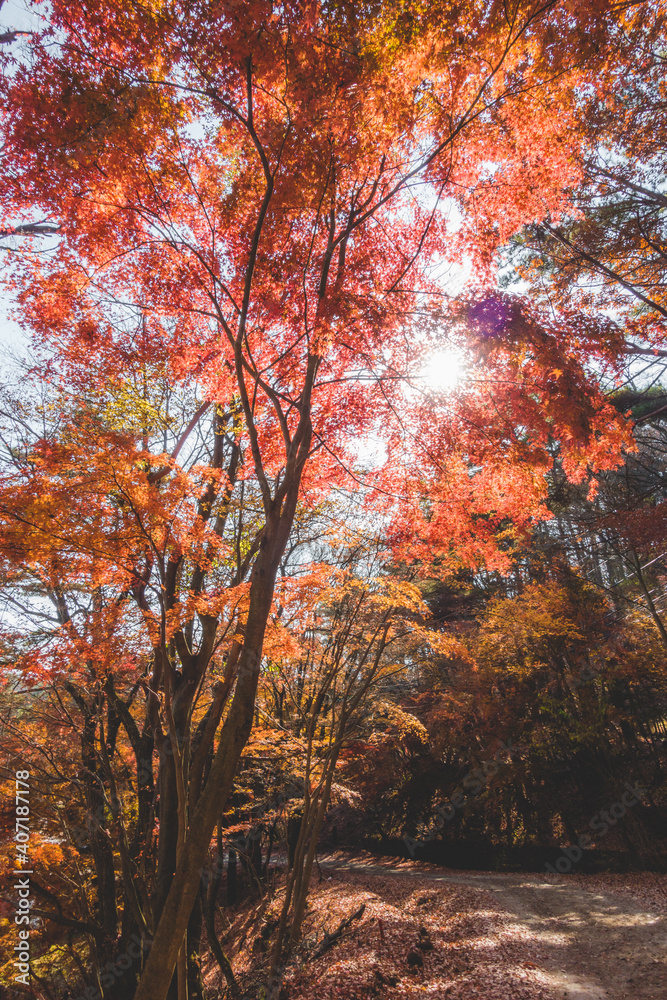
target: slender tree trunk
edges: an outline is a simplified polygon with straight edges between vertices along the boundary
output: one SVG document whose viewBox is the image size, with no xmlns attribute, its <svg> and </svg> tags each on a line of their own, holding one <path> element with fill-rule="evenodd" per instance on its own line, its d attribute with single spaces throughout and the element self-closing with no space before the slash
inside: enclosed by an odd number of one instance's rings
<svg viewBox="0 0 667 1000">
<path fill-rule="evenodd" d="M 164 904 L 168 894 L 176 864 L 178 833 L 178 799 L 175 768 L 170 739 L 167 734 L 162 740 L 158 768 L 159 810 L 159 827 L 157 869 L 155 885 L 152 901 L 152 907 L 156 926 L 160 919 Z"/>
<path fill-rule="evenodd" d="M 310 416 L 311 393 L 319 362 L 318 356 L 312 355 L 308 360 L 308 369 L 301 400 L 301 414 L 298 427 L 289 447 L 284 484 L 276 491 L 276 500 L 265 499 L 265 529 L 252 573 L 244 641 L 239 660 L 235 692 L 225 720 L 206 784 L 191 815 L 185 840 L 140 983 L 134 1000 L 165 1000 L 179 951 L 199 888 L 216 822 L 232 791 L 240 757 L 251 731 L 265 633 L 273 599 L 276 576 L 294 520 L 300 491 L 301 477 L 312 439 Z M 252 427 L 252 413 L 246 398 L 243 403 L 248 423 Z M 255 463 L 259 473 L 263 473 L 258 452 Z M 240 374 L 243 365 L 239 359 L 238 368 Z"/>
<path fill-rule="evenodd" d="M 311 874 L 320 833 L 330 796 L 330 790 L 336 763 L 337 756 L 329 765 L 330 769 L 317 811 L 315 821 L 309 839 L 300 883 L 299 892 L 295 895 L 293 913 L 290 932 L 290 950 L 297 943 L 301 930 L 308 894 Z"/>
<path fill-rule="evenodd" d="M 235 979 L 232 967 L 230 962 L 223 950 L 217 935 L 215 927 L 215 917 L 217 892 L 208 897 L 203 905 L 204 917 L 207 936 L 212 953 L 225 978 L 228 985 L 234 985 Z"/>
<path fill-rule="evenodd" d="M 235 904 L 237 900 L 237 853 L 234 847 L 230 847 L 228 852 L 227 875 L 227 905 L 231 906 Z"/>
<path fill-rule="evenodd" d="M 215 917 L 224 864 L 222 840 L 222 828 L 220 818 L 217 825 L 216 846 L 216 863 L 210 877 L 202 881 L 200 888 L 200 896 L 206 932 L 211 950 L 228 984 L 233 986 L 235 979 L 231 964 L 223 950 L 217 936 L 215 925 Z M 230 847 L 228 866 L 228 897 L 230 884 L 230 873 L 233 869 L 235 878 L 236 853 Z M 232 854 L 234 867 L 232 868 Z"/>
<path fill-rule="evenodd" d="M 639 558 L 633 551 L 633 562 L 636 575 L 649 609 L 650 613 L 657 628 L 664 646 L 667 648 L 667 632 L 655 606 L 650 593 L 643 574 Z"/>
<path fill-rule="evenodd" d="M 113 851 L 109 838 L 105 830 L 105 816 L 107 812 L 101 777 L 98 773 L 98 760 L 95 748 L 96 718 L 90 711 L 86 718 L 81 739 L 82 753 L 82 762 L 85 768 L 84 777 L 84 794 L 88 814 L 86 820 L 89 836 L 89 842 L 97 879 L 97 921 L 104 930 L 109 940 L 113 941 L 116 937 L 118 921 L 116 894 L 116 878 Z"/>
<path fill-rule="evenodd" d="M 263 870 L 263 875 L 265 879 L 268 878 L 269 870 L 269 865 L 276 833 L 277 820 L 274 820 L 269 829 L 269 832 L 266 858 Z"/>
<path fill-rule="evenodd" d="M 235 693 L 223 727 L 208 779 L 190 818 L 188 831 L 136 996 L 136 1000 L 165 1000 L 178 955 L 198 891 L 216 821 L 232 790 L 239 759 L 251 731 L 264 636 L 272 600 L 276 574 L 283 544 L 276 559 L 274 553 L 277 546 L 274 542 L 274 551 L 261 550 L 253 577 L 243 651 L 240 658 Z"/>
<path fill-rule="evenodd" d="M 189 1000 L 203 1000 L 203 986 L 201 974 L 201 963 L 200 959 L 202 938 L 203 922 L 204 917 L 201 892 L 197 898 L 192 911 L 186 937 L 187 945 L 187 988 Z"/>
</svg>

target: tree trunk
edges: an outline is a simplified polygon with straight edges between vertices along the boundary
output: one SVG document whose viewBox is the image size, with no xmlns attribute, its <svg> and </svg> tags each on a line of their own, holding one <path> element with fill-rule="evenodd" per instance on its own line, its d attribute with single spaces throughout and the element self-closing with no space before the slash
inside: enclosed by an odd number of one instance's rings
<svg viewBox="0 0 667 1000">
<path fill-rule="evenodd" d="M 152 901 L 152 908 L 156 925 L 158 924 L 170 887 L 176 863 L 178 832 L 178 799 L 174 759 L 169 735 L 165 735 L 159 748 L 160 752 L 158 778 L 159 800 L 159 825 L 157 871 Z"/>
<path fill-rule="evenodd" d="M 199 893 L 194 905 L 188 926 L 187 935 L 187 984 L 188 1000 L 203 1000 L 204 994 L 201 973 L 201 944 L 203 925 L 203 911 L 201 893 Z"/>
<path fill-rule="evenodd" d="M 660 635 L 663 644 L 667 649 L 667 632 L 655 606 L 645 580 L 639 558 L 636 553 L 633 553 L 634 570 L 643 593 L 651 615 Z"/>
<path fill-rule="evenodd" d="M 136 994 L 136 1000 L 165 1000 L 182 941 L 198 891 L 216 821 L 232 790 L 239 759 L 251 731 L 264 635 L 271 605 L 278 562 L 260 552 L 251 587 L 250 602 L 244 645 L 239 664 L 236 689 L 228 715 L 224 723 L 208 780 L 192 813 L 184 846 L 173 877 L 142 978 Z"/>
<path fill-rule="evenodd" d="M 227 905 L 232 906 L 237 902 L 237 854 L 235 849 L 230 846 L 228 854 L 227 875 Z"/>
<path fill-rule="evenodd" d="M 134 1000 L 165 1000 L 173 972 L 206 864 L 211 840 L 218 819 L 232 791 L 240 757 L 251 731 L 265 633 L 273 599 L 276 576 L 294 520 L 300 489 L 301 477 L 312 439 L 312 426 L 310 420 L 310 396 L 319 363 L 318 357 L 313 355 L 308 358 L 308 369 L 301 400 L 301 414 L 298 427 L 290 445 L 285 474 L 286 480 L 276 491 L 276 499 L 265 498 L 265 530 L 251 576 L 248 613 L 238 668 L 235 692 L 225 720 L 206 784 L 191 815 L 185 840 L 141 980 Z M 252 411 L 244 399 L 247 421 L 252 427 Z M 261 462 L 257 453 L 255 466 L 262 475 Z M 238 367 L 239 375 L 243 366 L 239 359 Z M 240 386 L 246 385 L 241 377 Z"/>
</svg>

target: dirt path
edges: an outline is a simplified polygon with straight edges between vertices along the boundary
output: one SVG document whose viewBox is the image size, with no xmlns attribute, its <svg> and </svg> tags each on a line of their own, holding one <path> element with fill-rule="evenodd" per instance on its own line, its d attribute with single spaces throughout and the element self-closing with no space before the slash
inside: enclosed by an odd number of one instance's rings
<svg viewBox="0 0 667 1000">
<path fill-rule="evenodd" d="M 418 875 L 429 883 L 456 883 L 491 892 L 507 924 L 536 945 L 541 956 L 540 977 L 556 997 L 572 1000 L 667 1000 L 667 919 L 655 910 L 645 907 L 624 894 L 585 888 L 565 882 L 547 882 L 539 874 L 457 873 L 429 868 Z M 392 862 L 360 862 L 327 856 L 320 859 L 320 867 L 372 875 L 415 878 L 415 871 L 402 871 L 400 865 Z"/>
</svg>

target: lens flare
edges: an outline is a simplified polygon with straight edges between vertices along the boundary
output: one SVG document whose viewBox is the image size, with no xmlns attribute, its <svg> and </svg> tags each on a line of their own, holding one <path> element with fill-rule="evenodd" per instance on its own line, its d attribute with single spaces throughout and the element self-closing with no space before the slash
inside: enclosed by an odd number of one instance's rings
<svg viewBox="0 0 667 1000">
<path fill-rule="evenodd" d="M 435 352 L 431 354 L 425 363 L 422 376 L 425 388 L 433 392 L 444 392 L 451 391 L 459 385 L 464 374 L 464 366 L 462 357 L 455 351 L 450 349 Z"/>
</svg>

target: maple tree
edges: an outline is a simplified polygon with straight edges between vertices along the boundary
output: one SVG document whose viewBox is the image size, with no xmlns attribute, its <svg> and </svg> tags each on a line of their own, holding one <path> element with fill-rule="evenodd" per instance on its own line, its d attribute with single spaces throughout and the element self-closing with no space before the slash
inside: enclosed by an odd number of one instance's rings
<svg viewBox="0 0 667 1000">
<path fill-rule="evenodd" d="M 665 249 L 664 216 L 665 201 L 664 112 L 664 20 L 658 7 L 634 36 L 635 57 L 622 72 L 613 73 L 614 83 L 590 89 L 578 107 L 574 125 L 583 140 L 575 154 L 580 173 L 571 189 L 572 207 L 559 219 L 547 214 L 511 237 L 506 258 L 510 265 L 504 279 L 510 283 L 518 274 L 536 297 L 585 310 L 593 319 L 603 311 L 614 321 L 629 359 L 643 359 L 645 370 L 651 359 L 664 359 L 665 316 Z"/>
<path fill-rule="evenodd" d="M 396 558 L 452 557 L 462 563 L 494 557 L 508 517 L 520 532 L 541 515 L 550 440 L 557 440 L 573 477 L 616 463 L 627 433 L 584 369 L 595 337 L 579 337 L 575 322 L 528 321 L 494 295 L 460 321 L 479 326 L 478 362 L 495 372 L 494 415 L 483 392 L 469 393 L 451 418 L 412 388 L 435 341 L 414 314 L 435 311 L 439 288 L 432 271 L 439 258 L 469 253 L 481 277 L 489 278 L 497 246 L 528 220 L 564 210 L 578 170 L 569 151 L 577 90 L 606 70 L 613 41 L 615 66 L 630 60 L 642 15 L 607 3 L 305 5 L 161 3 L 149 7 L 119 0 L 98 5 L 53 3 L 46 32 L 32 40 L 28 57 L 6 56 L 3 232 L 19 235 L 41 225 L 58 232 L 55 252 L 12 244 L 13 282 L 24 321 L 42 346 L 41 375 L 51 382 L 48 419 L 13 446 L 2 497 L 4 557 L 16 584 L 29 578 L 51 599 L 58 620 L 45 641 L 20 659 L 27 676 L 65 676 L 76 665 L 93 702 L 71 693 L 105 757 L 104 712 L 117 713 L 139 793 L 144 756 L 158 753 L 159 827 L 154 883 L 132 917 L 150 948 L 136 996 L 164 1000 L 176 965 L 179 998 L 187 996 L 187 936 L 212 835 L 251 730 L 260 671 L 271 637 L 275 584 L 300 509 L 313 510 L 334 490 L 359 484 L 357 442 L 380 432 L 387 441 L 388 460 L 363 478 L 370 497 L 391 519 Z M 136 903 L 131 850 L 124 877 L 129 908 Z M 456 233 L 445 210 L 456 202 L 464 214 Z M 602 329 L 599 351 L 612 357 L 616 342 Z M 113 937 L 113 906 L 104 919 Z M 139 723 L 130 711 L 143 698 Z"/>
<path fill-rule="evenodd" d="M 348 564 L 344 573 L 314 601 L 311 595 L 303 611 L 307 616 L 302 626 L 304 637 L 300 658 L 291 660 L 280 674 L 284 691 L 290 675 L 302 679 L 296 699 L 297 729 L 304 728 L 305 748 L 303 805 L 273 953 L 272 972 L 283 957 L 283 948 L 289 918 L 289 948 L 293 948 L 299 940 L 316 848 L 331 794 L 338 759 L 361 721 L 369 697 L 425 657 L 451 646 L 450 638 L 429 627 L 430 614 L 416 586 L 408 581 L 385 576 L 367 578 Z M 356 564 L 368 556 L 358 545 L 354 554 Z"/>
</svg>

